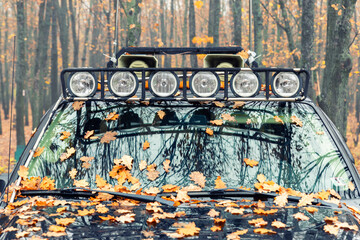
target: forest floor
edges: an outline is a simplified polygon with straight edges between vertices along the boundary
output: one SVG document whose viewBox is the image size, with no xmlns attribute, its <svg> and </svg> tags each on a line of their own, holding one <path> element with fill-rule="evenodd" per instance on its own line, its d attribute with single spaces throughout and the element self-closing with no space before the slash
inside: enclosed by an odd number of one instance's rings
<svg viewBox="0 0 360 240">
<path fill-rule="evenodd" d="M 6 172 L 7 172 L 8 161 L 9 157 L 9 145 L 10 133 L 9 129 L 10 125 L 10 119 L 5 120 L 3 111 L 0 105 L 1 120 L 2 128 L 2 133 L 0 136 L 0 174 Z M 349 148 L 355 159 L 355 165 L 360 173 L 360 139 L 359 140 L 359 144 L 356 145 L 356 141 L 360 136 L 360 135 L 356 135 L 356 130 L 358 123 L 356 119 L 354 111 L 348 115 L 348 119 L 347 140 L 347 144 Z M 10 171 L 11 171 L 15 162 L 15 158 L 14 156 L 16 149 L 16 131 L 14 126 L 11 132 L 11 155 L 10 153 L 11 166 Z M 31 126 L 32 118 L 30 113 L 29 121 L 30 125 L 25 127 L 25 139 L 27 143 L 31 136 L 33 130 Z M 15 118 L 13 120 L 13 126 L 15 125 Z M 14 108 L 13 113 L 15 117 L 15 109 Z M 29 110 L 31 109 L 29 105 Z"/>
</svg>

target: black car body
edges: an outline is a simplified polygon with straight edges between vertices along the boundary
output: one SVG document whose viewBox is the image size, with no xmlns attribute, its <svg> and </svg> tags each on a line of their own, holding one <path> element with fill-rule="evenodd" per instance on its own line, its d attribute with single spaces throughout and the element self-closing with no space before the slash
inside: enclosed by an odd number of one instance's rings
<svg viewBox="0 0 360 240">
<path fill-rule="evenodd" d="M 2 229 L 1 239 L 42 237 L 46 238 L 77 239 L 156 239 L 181 238 L 204 239 L 358 239 L 360 204 L 359 192 L 360 180 L 351 154 L 344 141 L 327 116 L 306 96 L 310 73 L 302 69 L 266 68 L 244 68 L 243 59 L 237 54 L 242 48 L 125 48 L 118 53 L 117 58 L 131 54 L 121 60 L 123 64 L 101 69 L 85 68 L 64 70 L 61 75 L 63 93 L 57 103 L 44 115 L 38 128 L 25 149 L 10 178 L 7 189 L 2 190 L 3 198 L 0 221 Z M 209 54 L 204 68 L 157 68 L 157 62 L 150 57 L 136 54 Z M 249 73 L 255 82 L 247 82 L 235 83 L 238 73 Z M 279 91 L 291 85 L 296 81 L 293 93 L 289 94 Z M 129 66 L 136 61 L 135 68 Z M 138 64 L 147 63 L 145 68 Z"/>
</svg>

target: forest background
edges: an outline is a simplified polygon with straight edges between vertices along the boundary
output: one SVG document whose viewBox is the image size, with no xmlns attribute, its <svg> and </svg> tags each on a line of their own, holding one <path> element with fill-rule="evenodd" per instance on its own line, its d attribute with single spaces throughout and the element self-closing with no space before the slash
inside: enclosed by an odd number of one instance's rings
<svg viewBox="0 0 360 240">
<path fill-rule="evenodd" d="M 360 125 L 360 38 L 359 34 L 360 20 L 360 6 L 355 0 L 167 0 L 119 0 L 119 29 L 118 33 L 119 47 L 127 46 L 177 47 L 238 46 L 255 51 L 259 57 L 257 61 L 264 67 L 302 67 L 311 71 L 310 97 L 328 114 L 344 137 L 355 159 L 357 168 L 360 169 Z M 68 67 L 105 67 L 109 59 L 106 55 L 111 55 L 114 51 L 116 0 L 0 0 L 0 173 L 6 170 L 9 154 L 10 127 L 13 129 L 10 159 L 13 164 L 30 137 L 32 130 L 36 128 L 42 115 L 60 95 L 59 77 L 61 70 Z M 160 66 L 166 67 L 185 66 L 189 60 L 182 56 L 172 57 L 160 58 Z M 198 55 L 197 60 L 200 66 L 204 56 Z M 12 95 L 14 100 L 12 109 L 11 104 Z M 14 75 L 15 84 L 11 83 Z M 249 18 L 251 10 L 253 18 Z"/>
</svg>

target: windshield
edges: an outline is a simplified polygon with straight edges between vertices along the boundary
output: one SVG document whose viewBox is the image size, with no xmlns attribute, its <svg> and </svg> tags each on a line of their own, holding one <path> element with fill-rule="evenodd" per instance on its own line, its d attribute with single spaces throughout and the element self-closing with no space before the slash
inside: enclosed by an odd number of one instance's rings
<svg viewBox="0 0 360 240">
<path fill-rule="evenodd" d="M 259 174 L 263 174 L 266 178 L 282 186 L 307 193 L 330 189 L 334 189 L 346 198 L 350 176 L 343 160 L 328 134 L 322 122 L 312 107 L 304 103 L 251 102 L 225 106 L 221 103 L 191 104 L 184 102 L 155 104 L 92 101 L 86 103 L 77 112 L 71 103 L 65 103 L 55 116 L 38 146 L 44 149 L 42 153 L 31 160 L 29 167 L 29 176 L 48 176 L 55 180 L 57 188 L 74 187 L 74 180 L 86 180 L 91 188 L 96 188 L 96 175 L 100 176 L 112 185 L 121 185 L 135 190 L 141 188 L 146 189 L 171 184 L 184 187 L 194 183 L 189 175 L 194 172 L 202 173 L 206 180 L 204 189 L 213 189 L 219 175 L 227 187 L 242 187 L 253 188 Z M 120 167 L 118 163 L 125 159 L 129 162 L 128 167 Z M 75 177 L 68 173 L 75 168 L 77 172 Z M 70 152 L 72 147 L 76 153 Z"/>
</svg>

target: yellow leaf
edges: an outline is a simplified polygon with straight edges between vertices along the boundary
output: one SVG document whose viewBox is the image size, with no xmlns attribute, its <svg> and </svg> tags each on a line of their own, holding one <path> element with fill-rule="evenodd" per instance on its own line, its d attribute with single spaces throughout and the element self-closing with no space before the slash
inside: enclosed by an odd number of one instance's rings
<svg viewBox="0 0 360 240">
<path fill-rule="evenodd" d="M 194 4 L 195 7 L 199 9 L 201 9 L 204 3 L 202 2 L 204 1 L 202 1 L 198 0 L 200 1 L 195 1 Z"/>
</svg>

